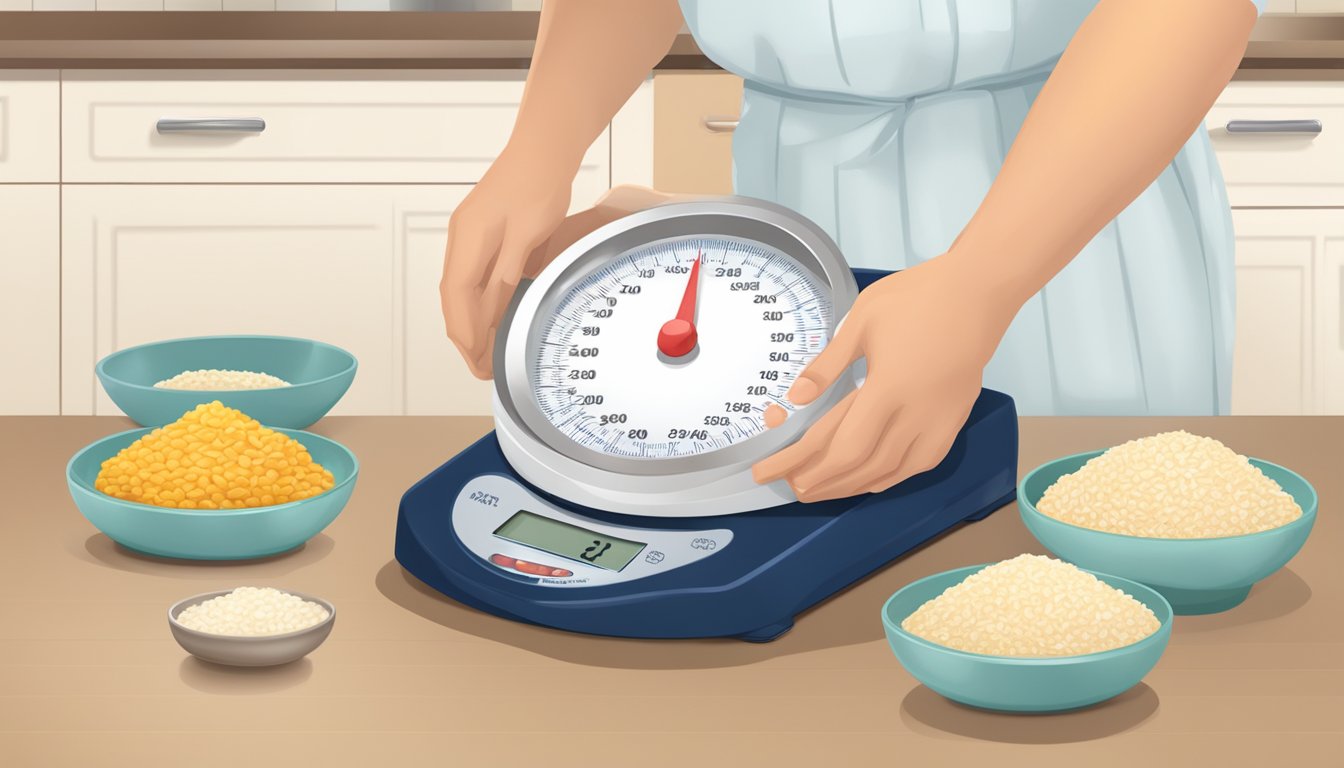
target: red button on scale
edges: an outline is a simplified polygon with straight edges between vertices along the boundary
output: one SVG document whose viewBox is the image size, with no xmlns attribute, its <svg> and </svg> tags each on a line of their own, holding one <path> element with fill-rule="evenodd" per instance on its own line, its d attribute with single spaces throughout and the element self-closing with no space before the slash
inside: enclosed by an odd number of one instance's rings
<svg viewBox="0 0 1344 768">
<path fill-rule="evenodd" d="M 534 563 L 495 553 L 491 558 L 491 562 L 499 566 L 513 569 L 526 574 L 559 578 L 573 576 L 572 571 L 542 564 Z"/>
</svg>

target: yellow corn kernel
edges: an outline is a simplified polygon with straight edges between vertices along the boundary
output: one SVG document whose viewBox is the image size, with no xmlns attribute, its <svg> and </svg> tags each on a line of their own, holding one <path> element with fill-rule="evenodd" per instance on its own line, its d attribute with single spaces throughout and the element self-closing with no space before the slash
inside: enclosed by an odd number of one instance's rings
<svg viewBox="0 0 1344 768">
<path fill-rule="evenodd" d="M 216 402 L 199 405 L 174 423 L 152 431 L 103 463 L 93 487 L 104 494 L 140 503 L 187 509 L 222 509 L 259 507 L 305 499 L 334 488 L 334 475 L 314 461 L 303 445 L 283 434 L 264 427 L 246 415 Z"/>
</svg>

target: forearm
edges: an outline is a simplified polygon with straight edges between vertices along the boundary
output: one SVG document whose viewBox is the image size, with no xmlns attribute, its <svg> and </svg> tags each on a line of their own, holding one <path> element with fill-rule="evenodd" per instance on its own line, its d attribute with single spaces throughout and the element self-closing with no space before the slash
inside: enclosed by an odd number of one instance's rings
<svg viewBox="0 0 1344 768">
<path fill-rule="evenodd" d="M 576 171 L 587 149 L 656 64 L 666 54 L 683 22 L 677 0 L 550 0 L 543 5 L 537 43 L 518 116 L 505 153 L 525 161 Z"/>
<path fill-rule="evenodd" d="M 1192 134 L 1239 64 L 1256 15 L 1249 0 L 1101 0 L 1076 34 L 1036 100 L 985 199 L 948 254 L 966 270 L 968 280 L 1009 299 L 1013 311 L 1046 284 L 1108 223 L 1154 180 Z"/>
</svg>

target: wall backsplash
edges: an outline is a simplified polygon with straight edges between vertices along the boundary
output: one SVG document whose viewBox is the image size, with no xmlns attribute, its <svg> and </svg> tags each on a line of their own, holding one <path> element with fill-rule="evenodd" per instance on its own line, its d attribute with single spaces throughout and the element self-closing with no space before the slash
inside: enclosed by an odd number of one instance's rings
<svg viewBox="0 0 1344 768">
<path fill-rule="evenodd" d="M 0 0 L 0 11 L 446 11 L 535 11 L 540 9 L 541 0 Z"/>
</svg>

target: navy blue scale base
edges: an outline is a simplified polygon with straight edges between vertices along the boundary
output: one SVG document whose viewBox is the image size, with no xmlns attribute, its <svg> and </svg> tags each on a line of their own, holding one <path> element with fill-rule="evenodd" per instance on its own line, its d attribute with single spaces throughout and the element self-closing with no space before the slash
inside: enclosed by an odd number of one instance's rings
<svg viewBox="0 0 1344 768">
<path fill-rule="evenodd" d="M 578 507 L 530 485 L 512 472 L 492 432 L 418 482 L 401 498 L 394 555 L 404 568 L 427 585 L 462 604 L 512 620 L 588 634 L 638 638 L 735 637 L 754 642 L 770 641 L 790 630 L 797 615 L 887 565 L 915 547 L 963 523 L 979 520 L 1014 500 L 1017 468 L 1017 419 L 1012 400 L 1002 393 L 984 389 L 947 457 L 939 466 L 882 493 L 809 504 L 797 502 L 744 514 L 708 517 L 660 518 L 621 515 Z M 573 534 L 595 546 L 560 556 L 510 540 L 502 521 L 522 511 L 546 514 L 585 529 L 629 540 L 606 555 L 607 568 L 598 568 L 599 536 Z M 855 270 L 862 287 L 882 274 Z M 622 568 L 622 546 L 627 554 L 640 547 Z"/>
<path fill-rule="evenodd" d="M 757 642 L 772 640 L 790 629 L 796 615 L 888 564 L 915 547 L 964 522 L 981 519 L 1014 500 L 1017 458 L 1016 414 L 1010 397 L 985 389 L 946 459 L 937 467 L 884 492 L 812 504 L 796 503 L 754 512 L 710 518 L 652 518 L 613 514 L 575 507 L 530 486 L 513 474 L 491 432 L 406 492 L 399 509 L 395 557 L 405 569 L 432 588 L 468 606 L 509 619 L 590 634 L 646 638 L 736 637 Z M 731 529 L 732 543 L 701 559 L 663 573 L 611 584 L 560 588 L 505 569 L 467 548 L 454 532 L 452 514 L 471 514 L 453 503 L 468 482 L 483 475 L 505 475 L 556 506 L 594 522 L 652 530 L 695 531 L 710 528 Z M 583 567 L 557 558 L 545 558 L 560 566 Z"/>
</svg>

